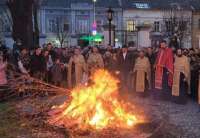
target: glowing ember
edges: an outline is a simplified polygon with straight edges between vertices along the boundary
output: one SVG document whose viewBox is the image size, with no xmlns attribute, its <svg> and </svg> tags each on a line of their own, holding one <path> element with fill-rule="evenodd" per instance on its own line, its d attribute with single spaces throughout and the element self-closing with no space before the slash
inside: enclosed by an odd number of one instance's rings
<svg viewBox="0 0 200 138">
<path fill-rule="evenodd" d="M 66 103 L 58 107 L 54 107 L 54 114 L 49 121 L 51 124 L 58 125 L 70 126 L 74 123 L 81 127 L 81 128 L 90 127 L 97 129 L 102 129 L 107 127 L 130 128 L 139 120 L 132 113 L 127 111 L 127 105 L 118 100 L 118 85 L 117 85 L 119 81 L 112 76 L 108 71 L 104 70 L 97 70 L 92 77 L 93 84 L 90 86 L 80 86 L 72 90 L 70 103 Z"/>
</svg>

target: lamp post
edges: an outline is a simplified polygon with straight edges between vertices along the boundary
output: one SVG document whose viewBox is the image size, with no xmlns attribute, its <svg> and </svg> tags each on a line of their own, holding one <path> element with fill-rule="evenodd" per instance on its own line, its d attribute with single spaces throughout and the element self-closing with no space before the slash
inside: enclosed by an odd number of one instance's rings
<svg viewBox="0 0 200 138">
<path fill-rule="evenodd" d="M 96 20 L 96 13 L 95 4 L 97 1 L 98 0 L 93 0 L 93 5 L 94 3 L 93 8 L 93 14 L 94 12 L 93 18 L 92 31 L 92 35 L 94 35 L 95 36 L 97 32 L 96 29 L 97 29 Z"/>
<path fill-rule="evenodd" d="M 93 0 L 93 14 L 94 12 L 93 17 L 92 31 L 92 36 L 96 36 L 97 32 L 96 18 L 96 12 L 95 5 L 97 1 L 98 0 Z M 95 45 L 95 42 L 93 42 L 93 45 Z"/>
<path fill-rule="evenodd" d="M 96 17 L 95 12 L 96 14 L 95 4 L 97 1 L 98 0 L 93 0 L 93 2 L 94 6 L 93 4 L 94 10 L 93 8 L 94 12 L 93 10 L 94 14 L 94 21 L 95 23 L 96 19 L 95 15 Z"/>
<path fill-rule="evenodd" d="M 109 9 L 107 11 L 107 18 L 109 22 L 109 45 L 111 45 L 111 26 L 112 28 L 111 24 L 113 19 L 113 16 L 114 12 L 111 8 L 110 6 Z"/>
</svg>

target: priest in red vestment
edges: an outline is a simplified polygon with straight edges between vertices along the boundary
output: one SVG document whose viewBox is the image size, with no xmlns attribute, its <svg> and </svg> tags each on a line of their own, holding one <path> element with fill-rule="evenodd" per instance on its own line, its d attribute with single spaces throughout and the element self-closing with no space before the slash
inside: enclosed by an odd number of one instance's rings
<svg viewBox="0 0 200 138">
<path fill-rule="evenodd" d="M 172 49 L 167 46 L 167 42 L 164 40 L 163 40 L 160 45 L 160 49 L 157 56 L 155 66 L 155 88 L 163 93 L 168 94 L 169 96 L 172 87 L 173 79 L 173 73 L 174 69 L 173 62 L 173 53 Z"/>
</svg>

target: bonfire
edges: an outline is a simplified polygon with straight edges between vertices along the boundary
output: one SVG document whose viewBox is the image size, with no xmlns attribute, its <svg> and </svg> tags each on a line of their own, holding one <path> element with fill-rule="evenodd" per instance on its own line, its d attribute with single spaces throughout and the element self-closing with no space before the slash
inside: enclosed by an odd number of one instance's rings
<svg viewBox="0 0 200 138">
<path fill-rule="evenodd" d="M 72 90 L 69 101 L 65 102 L 63 105 L 57 106 L 52 107 L 52 111 L 50 112 L 51 116 L 48 122 L 53 125 L 60 126 L 71 127 L 69 126 L 75 125 L 81 128 L 85 128 L 104 129 L 109 127 L 122 128 L 132 128 L 139 120 L 130 108 L 130 104 L 122 101 L 119 97 L 118 86 L 119 80 L 114 77 L 106 70 L 100 69 L 95 72 L 91 77 L 91 84 L 88 85 L 78 86 Z"/>
</svg>

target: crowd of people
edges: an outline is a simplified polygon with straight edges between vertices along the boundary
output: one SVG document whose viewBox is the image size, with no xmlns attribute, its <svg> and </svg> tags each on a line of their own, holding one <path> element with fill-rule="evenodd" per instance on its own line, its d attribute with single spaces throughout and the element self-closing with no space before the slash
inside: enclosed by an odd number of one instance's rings
<svg viewBox="0 0 200 138">
<path fill-rule="evenodd" d="M 14 50 L 9 52 L 4 48 L 1 47 L 0 51 L 0 85 L 6 85 L 7 83 L 6 67 L 8 63 L 15 65 L 19 72 L 22 74 L 31 76 L 60 87 L 66 87 L 70 89 L 78 85 L 83 84 L 87 81 L 89 77 L 95 70 L 104 68 L 120 79 L 120 88 L 139 93 L 141 95 L 145 95 L 152 91 L 157 97 L 170 98 L 176 103 L 185 104 L 187 100 L 186 96 L 190 95 L 193 99 L 198 100 L 200 105 L 199 79 L 200 61 L 200 49 L 173 49 L 167 46 L 167 42 L 164 40 L 160 42 L 160 47 L 156 48 L 148 47 L 149 48 L 138 49 L 135 47 L 128 47 L 124 45 L 122 48 L 114 48 L 110 46 L 102 47 L 96 47 L 94 46 L 81 48 L 79 47 L 75 47 L 59 48 L 55 47 L 50 43 L 46 44 L 43 48 L 37 47 L 33 50 L 29 50 L 25 47 L 21 47 L 20 51 Z"/>
</svg>

